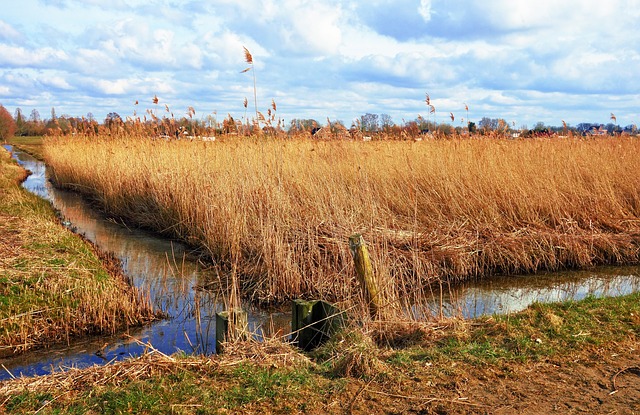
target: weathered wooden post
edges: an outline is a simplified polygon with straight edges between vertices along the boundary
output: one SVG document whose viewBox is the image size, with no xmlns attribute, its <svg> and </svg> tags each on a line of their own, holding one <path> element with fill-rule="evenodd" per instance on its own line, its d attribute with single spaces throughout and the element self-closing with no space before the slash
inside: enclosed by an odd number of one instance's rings
<svg viewBox="0 0 640 415">
<path fill-rule="evenodd" d="M 316 334 L 315 330 L 306 330 L 313 325 L 313 306 L 318 302 L 298 299 L 293 301 L 292 308 L 292 342 L 299 347 L 303 349 L 308 350 L 313 341 Z"/>
<path fill-rule="evenodd" d="M 248 338 L 249 331 L 248 328 L 248 317 L 246 311 L 236 308 L 224 312 L 216 313 L 216 349 L 217 353 L 222 353 L 222 343 L 231 340 L 244 339 Z"/>
<path fill-rule="evenodd" d="M 364 299 L 368 304 L 371 317 L 375 318 L 379 314 L 381 307 L 381 297 L 378 285 L 373 272 L 373 269 L 366 244 L 361 234 L 355 234 L 349 237 L 349 245 L 353 257 L 356 273 L 364 294 Z"/>
<path fill-rule="evenodd" d="M 294 300 L 292 307 L 292 342 L 302 349 L 309 351 L 325 342 L 343 326 L 344 321 L 344 313 L 331 304 L 320 300 Z"/>
</svg>

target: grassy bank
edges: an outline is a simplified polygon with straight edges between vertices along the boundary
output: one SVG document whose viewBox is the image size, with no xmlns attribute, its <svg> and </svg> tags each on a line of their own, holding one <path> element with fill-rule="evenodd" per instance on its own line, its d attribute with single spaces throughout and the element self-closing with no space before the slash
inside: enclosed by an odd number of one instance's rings
<svg viewBox="0 0 640 415">
<path fill-rule="evenodd" d="M 415 302 L 431 294 L 423 290 L 429 282 L 479 278 L 498 273 L 528 273 L 545 270 L 638 262 L 640 253 L 640 141 L 634 138 L 523 140 L 462 139 L 413 142 L 334 142 L 230 139 L 207 142 L 163 142 L 134 137 L 112 140 L 103 138 L 75 139 L 64 137 L 47 141 L 46 160 L 54 167 L 57 184 L 89 194 L 112 215 L 123 217 L 130 222 L 183 238 L 240 275 L 244 294 L 265 302 L 309 295 L 341 300 L 352 299 L 356 284 L 347 239 L 353 232 L 362 232 L 369 245 L 376 273 L 389 297 Z"/>
<path fill-rule="evenodd" d="M 98 252 L 87 242 L 63 227 L 59 222 L 50 204 L 21 188 L 20 183 L 26 176 L 25 171 L 12 161 L 8 152 L 0 148 L 0 258 L 0 356 L 6 356 L 55 343 L 68 341 L 72 337 L 92 333 L 114 333 L 133 325 L 140 325 L 155 317 L 146 299 L 126 282 L 114 260 Z"/>
<path fill-rule="evenodd" d="M 6 139 L 6 143 L 20 148 L 32 155 L 38 159 L 43 160 L 43 136 L 22 136 L 20 137 L 12 137 L 7 140 Z"/>
<path fill-rule="evenodd" d="M 381 342 L 359 329 L 346 331 L 309 356 L 280 343 L 250 344 L 229 344 L 225 355 L 209 357 L 166 356 L 153 352 L 141 358 L 108 366 L 0 383 L 0 407 L 16 415 L 37 412 L 43 414 L 68 413 L 224 414 L 301 413 L 317 414 L 372 413 L 477 414 L 600 413 L 631 414 L 640 409 L 640 377 L 634 373 L 640 366 L 637 350 L 640 343 L 640 294 L 631 296 L 547 305 L 536 305 L 523 312 L 508 316 L 487 317 L 471 321 L 447 320 L 431 324 L 387 328 L 395 334 Z"/>
</svg>

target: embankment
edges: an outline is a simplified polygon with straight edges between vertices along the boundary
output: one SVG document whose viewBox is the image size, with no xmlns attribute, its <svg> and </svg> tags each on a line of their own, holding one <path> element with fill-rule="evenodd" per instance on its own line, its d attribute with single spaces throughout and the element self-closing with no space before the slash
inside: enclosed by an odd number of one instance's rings
<svg viewBox="0 0 640 415">
<path fill-rule="evenodd" d="M 140 325 L 155 318 L 153 311 L 146 298 L 125 280 L 113 258 L 99 252 L 85 240 L 63 227 L 49 203 L 22 189 L 19 184 L 26 176 L 26 172 L 10 159 L 10 155 L 4 148 L 0 149 L 0 356 L 6 356 L 55 343 L 64 342 L 78 335 L 105 333 L 112 334 L 131 326 Z"/>
</svg>

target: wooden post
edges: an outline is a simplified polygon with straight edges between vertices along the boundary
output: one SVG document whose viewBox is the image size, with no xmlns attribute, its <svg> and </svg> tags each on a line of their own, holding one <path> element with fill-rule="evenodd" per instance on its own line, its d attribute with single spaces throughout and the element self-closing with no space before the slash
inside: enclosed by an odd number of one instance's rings
<svg viewBox="0 0 640 415">
<path fill-rule="evenodd" d="M 294 300 L 292 307 L 292 340 L 294 344 L 303 349 L 308 351 L 324 343 L 343 326 L 344 313 L 331 304 L 324 301 L 316 300 L 307 301 L 305 300 Z"/>
<path fill-rule="evenodd" d="M 353 257 L 356 273 L 364 294 L 364 298 L 368 305 L 371 317 L 375 318 L 381 310 L 381 300 L 379 288 L 373 272 L 373 269 L 366 244 L 361 234 L 355 234 L 349 237 L 349 245 Z"/>
<path fill-rule="evenodd" d="M 232 310 L 216 313 L 216 353 L 222 353 L 222 343 L 231 340 L 244 339 L 248 338 L 248 317 L 246 312 L 241 309 L 232 309 Z"/>
<path fill-rule="evenodd" d="M 317 301 L 308 301 L 299 299 L 293 301 L 292 308 L 292 340 L 294 344 L 303 349 L 307 350 L 314 341 L 314 337 L 317 333 L 313 330 L 310 329 L 314 322 L 312 317 L 313 308 Z"/>
</svg>

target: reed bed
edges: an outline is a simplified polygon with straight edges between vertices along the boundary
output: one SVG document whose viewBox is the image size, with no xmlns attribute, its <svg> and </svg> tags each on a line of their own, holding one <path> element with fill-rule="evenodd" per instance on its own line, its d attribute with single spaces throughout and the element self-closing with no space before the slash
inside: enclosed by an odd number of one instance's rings
<svg viewBox="0 0 640 415">
<path fill-rule="evenodd" d="M 189 242 L 239 279 L 242 295 L 260 303 L 273 303 L 299 297 L 316 296 L 332 300 L 352 300 L 358 290 L 347 239 L 352 233 L 362 233 L 368 244 L 375 270 L 391 308 L 402 302 L 415 303 L 431 295 L 430 286 L 480 278 L 495 274 L 525 273 L 608 264 L 637 263 L 640 257 L 640 141 L 629 137 L 598 139 L 561 138 L 520 140 L 462 138 L 449 140 L 399 141 L 323 141 L 225 137 L 214 142 L 151 140 L 133 136 L 121 138 L 48 138 L 44 154 L 57 185 L 85 193 L 111 215 Z"/>
</svg>

